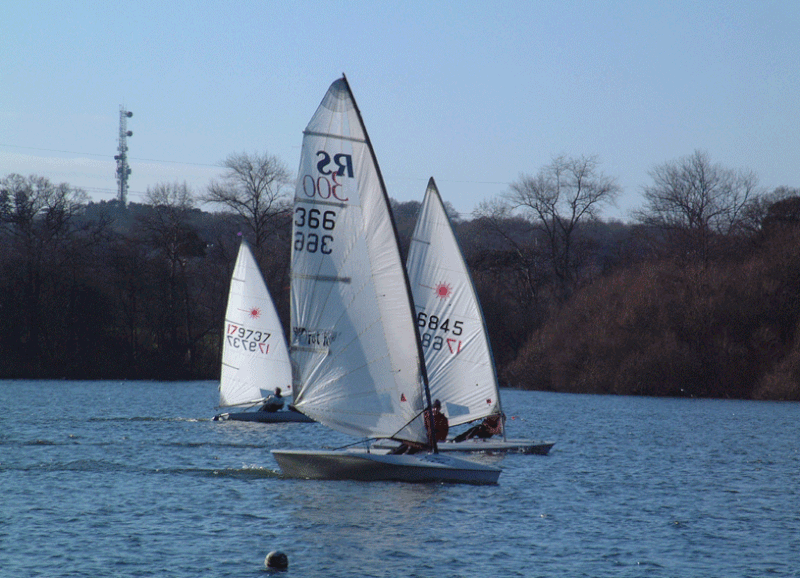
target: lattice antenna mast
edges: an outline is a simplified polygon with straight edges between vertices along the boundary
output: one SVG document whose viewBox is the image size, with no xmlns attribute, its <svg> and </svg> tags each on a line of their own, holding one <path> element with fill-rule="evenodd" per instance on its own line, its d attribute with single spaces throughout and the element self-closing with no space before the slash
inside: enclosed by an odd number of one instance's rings
<svg viewBox="0 0 800 578">
<path fill-rule="evenodd" d="M 116 175 L 118 186 L 118 199 L 122 206 L 126 206 L 128 185 L 127 181 L 128 177 L 132 172 L 127 162 L 127 153 L 128 149 L 126 141 L 127 137 L 132 136 L 132 131 L 127 130 L 127 119 L 133 116 L 133 112 L 127 111 L 122 104 L 120 108 L 119 137 L 118 151 L 120 153 L 114 157 L 117 162 Z"/>
</svg>

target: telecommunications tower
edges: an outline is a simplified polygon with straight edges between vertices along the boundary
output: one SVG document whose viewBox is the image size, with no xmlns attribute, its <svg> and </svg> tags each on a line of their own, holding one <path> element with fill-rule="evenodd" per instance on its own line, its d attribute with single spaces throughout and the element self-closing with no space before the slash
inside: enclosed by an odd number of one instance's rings
<svg viewBox="0 0 800 578">
<path fill-rule="evenodd" d="M 127 130 L 127 119 L 133 116 L 133 112 L 127 111 L 122 104 L 120 110 L 118 154 L 114 157 L 117 162 L 116 175 L 118 186 L 118 199 L 123 207 L 126 206 L 128 185 L 127 181 L 128 177 L 132 172 L 127 162 L 127 154 L 128 148 L 126 142 L 126 138 L 133 135 L 132 131 Z"/>
</svg>

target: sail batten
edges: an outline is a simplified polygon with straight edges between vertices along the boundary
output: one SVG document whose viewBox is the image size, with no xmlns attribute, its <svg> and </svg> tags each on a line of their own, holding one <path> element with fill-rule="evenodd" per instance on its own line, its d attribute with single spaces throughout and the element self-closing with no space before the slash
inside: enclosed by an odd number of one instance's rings
<svg viewBox="0 0 800 578">
<path fill-rule="evenodd" d="M 293 279 L 337 283 L 341 283 L 350 284 L 352 280 L 350 277 L 340 277 L 320 275 L 299 275 L 292 275 Z"/>
<path fill-rule="evenodd" d="M 322 205 L 338 207 L 342 208 L 346 207 L 346 203 L 330 201 L 322 200 L 297 199 L 296 199 L 295 202 L 298 203 L 305 204 Z"/>
<path fill-rule="evenodd" d="M 305 135 L 342 140 L 346 140 L 354 142 L 362 143 L 366 144 L 368 141 L 363 138 L 357 138 L 334 134 L 332 133 L 327 133 L 308 131 L 304 131 L 303 134 Z"/>
</svg>

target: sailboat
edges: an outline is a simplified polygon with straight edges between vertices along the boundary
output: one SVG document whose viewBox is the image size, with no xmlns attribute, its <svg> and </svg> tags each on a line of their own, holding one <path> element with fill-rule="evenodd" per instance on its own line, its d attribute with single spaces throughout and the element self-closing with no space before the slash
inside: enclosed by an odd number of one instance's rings
<svg viewBox="0 0 800 578">
<path fill-rule="evenodd" d="M 505 429 L 498 380 L 485 321 L 473 282 L 452 226 L 433 178 L 431 177 L 411 240 L 406 265 L 416 312 L 416 321 L 420 334 L 432 397 L 440 400 L 451 427 L 496 415 L 503 439 L 475 437 L 457 442 L 451 440 L 439 445 L 439 451 L 516 452 L 530 454 L 547 454 L 554 443 L 524 439 L 507 439 Z"/>
<path fill-rule="evenodd" d="M 285 410 L 270 412 L 256 410 L 277 387 L 290 395 L 292 390 L 292 369 L 283 330 L 273 302 L 256 260 L 247 242 L 243 238 L 232 274 L 225 319 L 221 369 L 219 407 L 235 407 L 252 410 L 217 414 L 213 419 L 217 421 L 232 420 L 272 423 L 279 422 L 313 422 L 309 417 L 297 411 Z"/>
<path fill-rule="evenodd" d="M 425 452 L 399 455 L 348 449 L 324 450 L 271 450 L 285 476 L 317 479 L 378 480 L 495 484 L 501 472 L 499 468 L 436 452 L 435 435 L 429 435 L 423 415 L 431 417 L 431 402 L 419 336 L 416 329 L 407 276 L 400 255 L 396 229 L 384 184 L 369 137 L 345 76 L 333 82 L 305 130 L 295 194 L 291 270 L 291 354 L 294 367 L 295 405 L 298 410 L 326 426 L 349 435 L 370 439 L 391 439 L 431 449 Z"/>
</svg>

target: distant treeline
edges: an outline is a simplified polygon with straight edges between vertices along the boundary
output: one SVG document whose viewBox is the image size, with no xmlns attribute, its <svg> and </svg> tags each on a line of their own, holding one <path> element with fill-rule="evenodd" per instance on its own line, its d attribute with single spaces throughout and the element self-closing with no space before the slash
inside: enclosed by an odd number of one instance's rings
<svg viewBox="0 0 800 578">
<path fill-rule="evenodd" d="M 549 391 L 800 400 L 800 198 L 786 189 L 760 198 L 734 226 L 726 229 L 639 218 L 634 224 L 588 218 L 575 222 L 567 237 L 548 234 L 547 222 L 486 206 L 471 219 L 453 219 L 486 316 L 499 377 L 504 385 Z M 242 235 L 250 240 L 284 324 L 288 326 L 292 210 L 285 201 L 272 206 L 270 220 L 255 239 L 245 217 L 231 212 L 204 212 L 169 194 L 150 204 L 89 203 L 77 189 L 13 175 L 0 182 L 0 378 L 143 379 L 215 379 L 219 378 L 221 336 L 230 275 Z M 407 247 L 420 203 L 393 203 L 403 252 Z"/>
</svg>

